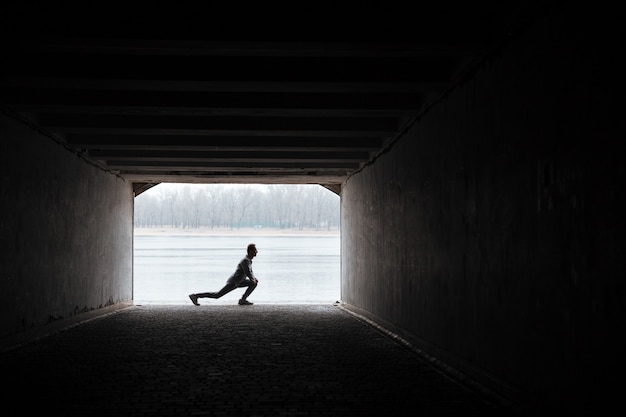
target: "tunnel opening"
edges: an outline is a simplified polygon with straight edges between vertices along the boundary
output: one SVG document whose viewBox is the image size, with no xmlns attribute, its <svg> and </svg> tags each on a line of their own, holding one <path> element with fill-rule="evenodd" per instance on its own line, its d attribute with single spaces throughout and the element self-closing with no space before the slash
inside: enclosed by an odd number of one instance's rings
<svg viewBox="0 0 626 417">
<path fill-rule="evenodd" d="M 340 300 L 340 196 L 324 186 L 310 184 L 209 184 L 163 183 L 145 190 L 134 199 L 133 299 L 135 304 L 191 304 L 188 294 L 219 291 L 235 271 L 240 260 L 245 257 L 248 243 L 255 243 L 259 252 L 253 262 L 253 273 L 259 280 L 259 284 L 248 299 L 257 304 L 330 304 Z M 200 305 L 236 304 L 246 288 L 237 288 L 217 299 L 200 299 Z"/>
</svg>

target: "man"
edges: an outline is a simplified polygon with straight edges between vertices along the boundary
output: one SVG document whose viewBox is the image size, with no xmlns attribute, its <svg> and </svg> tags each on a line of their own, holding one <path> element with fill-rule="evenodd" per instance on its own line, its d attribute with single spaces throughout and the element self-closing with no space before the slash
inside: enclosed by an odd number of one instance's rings
<svg viewBox="0 0 626 417">
<path fill-rule="evenodd" d="M 252 305 L 252 302 L 247 301 L 247 297 L 254 291 L 258 283 L 258 279 L 254 276 L 251 265 L 252 263 L 252 259 L 256 256 L 258 252 L 254 243 L 250 243 L 247 248 L 247 254 L 239 263 L 235 271 L 227 281 L 224 287 L 217 292 L 194 293 L 189 295 L 189 297 L 194 305 L 200 305 L 197 301 L 198 298 L 219 298 L 235 289 L 239 287 L 247 287 L 247 289 L 239 301 L 239 305 Z"/>
</svg>

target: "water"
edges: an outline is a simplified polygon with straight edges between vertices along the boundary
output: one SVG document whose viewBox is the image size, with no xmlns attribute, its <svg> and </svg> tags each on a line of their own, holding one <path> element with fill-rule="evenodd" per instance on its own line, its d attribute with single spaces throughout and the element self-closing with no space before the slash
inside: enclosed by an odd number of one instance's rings
<svg viewBox="0 0 626 417">
<path fill-rule="evenodd" d="M 187 294 L 216 291 L 222 288 L 229 276 L 234 272 L 239 261 L 245 256 L 248 243 L 257 243 L 258 254 L 253 261 L 253 270 L 260 283 L 248 299 L 255 303 L 291 304 L 296 303 L 332 303 L 340 299 L 340 238 L 335 236 L 203 236 L 136 235 L 134 239 L 134 303 L 139 304 L 191 304 Z M 199 299 L 200 304 L 235 304 L 246 288 L 238 288 L 218 299 Z"/>
</svg>

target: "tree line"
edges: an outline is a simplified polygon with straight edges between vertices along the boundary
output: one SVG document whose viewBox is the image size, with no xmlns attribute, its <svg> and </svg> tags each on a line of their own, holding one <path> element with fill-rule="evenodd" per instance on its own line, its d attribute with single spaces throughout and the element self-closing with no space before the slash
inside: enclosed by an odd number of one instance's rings
<svg viewBox="0 0 626 417">
<path fill-rule="evenodd" d="M 135 198 L 134 223 L 136 227 L 210 228 L 227 228 L 231 230 L 242 228 L 289 228 L 323 230 L 338 230 L 340 218 L 340 199 L 338 195 L 319 185 L 258 185 L 236 184 L 178 184 L 174 186 L 170 184 L 160 184 L 144 192 Z"/>
</svg>

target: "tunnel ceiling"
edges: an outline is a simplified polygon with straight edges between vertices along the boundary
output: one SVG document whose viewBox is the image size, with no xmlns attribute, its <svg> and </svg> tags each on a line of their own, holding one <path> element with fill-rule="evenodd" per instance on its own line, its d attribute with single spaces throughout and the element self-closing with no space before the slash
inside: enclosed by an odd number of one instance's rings
<svg viewBox="0 0 626 417">
<path fill-rule="evenodd" d="M 21 118 L 94 163 L 133 182 L 138 190 L 160 182 L 239 183 L 319 183 L 337 191 L 340 184 L 398 137 L 426 108 L 453 87 L 472 66 L 483 59 L 504 40 L 512 24 L 511 8 L 479 10 L 455 20 L 448 15 L 422 16 L 420 24 L 389 40 L 357 40 L 338 37 L 331 40 L 277 41 L 211 40 L 197 33 L 173 32 L 168 35 L 147 33 L 49 32 L 41 36 L 23 36 L 16 32 L 3 35 L 3 63 L 0 72 L 0 105 L 11 114 Z"/>
</svg>

